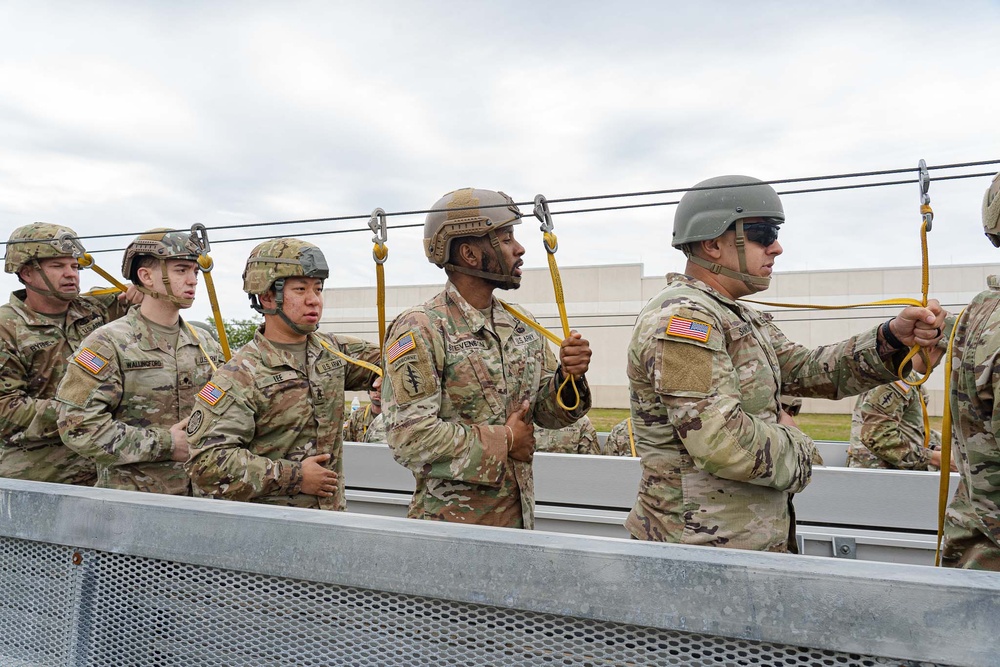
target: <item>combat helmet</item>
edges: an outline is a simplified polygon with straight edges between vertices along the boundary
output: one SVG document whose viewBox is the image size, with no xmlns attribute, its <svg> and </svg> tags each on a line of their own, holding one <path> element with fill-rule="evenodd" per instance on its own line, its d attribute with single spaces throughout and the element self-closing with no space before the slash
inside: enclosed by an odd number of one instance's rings
<svg viewBox="0 0 1000 667">
<path fill-rule="evenodd" d="M 153 298 L 164 299 L 183 308 L 191 307 L 194 298 L 177 297 L 172 290 L 165 260 L 172 259 L 197 261 L 202 254 L 202 247 L 196 235 L 187 231 L 172 231 L 166 228 L 156 228 L 137 237 L 126 247 L 122 265 L 122 275 L 135 284 L 140 292 Z M 136 273 L 140 267 L 140 258 L 145 256 L 158 259 L 166 293 L 161 293 L 143 286 Z"/>
<path fill-rule="evenodd" d="M 1000 172 L 994 178 L 990 186 L 984 194 L 982 210 L 982 220 L 984 231 L 987 237 L 995 247 L 1000 247 Z"/>
<path fill-rule="evenodd" d="M 319 325 L 301 325 L 290 320 L 283 310 L 285 280 L 290 277 L 304 277 L 325 280 L 329 275 L 329 269 L 323 253 L 318 247 L 310 243 L 293 238 L 276 238 L 261 243 L 253 249 L 247 261 L 243 276 L 243 290 L 249 295 L 251 306 L 256 312 L 267 315 L 277 315 L 295 332 L 305 335 L 316 330 Z M 276 307 L 271 309 L 263 307 L 258 297 L 273 288 L 275 295 Z"/>
<path fill-rule="evenodd" d="M 672 246 L 683 250 L 689 261 L 719 274 L 741 281 L 754 292 L 766 289 L 770 282 L 770 277 L 758 277 L 747 273 L 745 246 L 747 238 L 743 220 L 750 218 L 762 218 L 770 225 L 780 225 L 786 220 L 779 196 L 771 186 L 755 178 L 737 175 L 728 175 L 708 179 L 697 183 L 691 191 L 686 192 L 680 201 L 674 216 Z M 735 229 L 740 272 L 731 270 L 692 254 L 690 244 L 719 237 L 731 227 Z"/>
<path fill-rule="evenodd" d="M 79 296 L 79 291 L 63 292 L 56 290 L 39 264 L 39 260 L 44 259 L 82 256 L 85 252 L 74 230 L 64 226 L 41 222 L 35 222 L 15 229 L 10 236 L 6 247 L 5 272 L 11 274 L 18 274 L 25 265 L 32 265 L 44 281 L 48 289 L 42 290 L 25 284 L 26 288 L 45 296 L 70 301 Z"/>
<path fill-rule="evenodd" d="M 496 233 L 500 229 L 520 223 L 522 215 L 512 198 L 502 192 L 481 189 L 465 188 L 448 193 L 436 202 L 426 217 L 424 228 L 424 250 L 429 261 L 442 268 L 499 282 L 503 288 L 517 288 L 520 283 L 520 277 L 512 274 L 513 267 L 507 264 L 500 249 L 500 243 Z M 490 272 L 459 266 L 451 262 L 452 239 L 469 236 L 477 237 L 488 236 L 503 273 Z"/>
</svg>

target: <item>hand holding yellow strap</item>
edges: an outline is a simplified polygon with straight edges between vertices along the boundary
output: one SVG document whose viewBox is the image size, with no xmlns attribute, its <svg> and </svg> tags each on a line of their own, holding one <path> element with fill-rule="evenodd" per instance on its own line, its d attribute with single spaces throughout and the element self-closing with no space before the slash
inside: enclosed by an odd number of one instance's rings
<svg viewBox="0 0 1000 667">
<path fill-rule="evenodd" d="M 540 228 L 543 233 L 544 246 L 547 253 L 548 264 L 554 291 L 555 299 L 559 313 L 564 335 L 564 340 L 569 338 L 571 334 L 566 311 L 563 288 L 561 278 L 555 258 L 555 254 L 558 249 L 558 241 L 556 235 L 552 231 L 554 227 L 546 198 L 539 193 L 534 200 L 534 214 L 541 222 Z M 580 396 L 575 377 L 567 373 L 557 392 L 556 399 L 558 407 L 570 412 L 577 409 L 580 404 Z M 567 383 L 571 385 L 576 399 L 572 406 L 566 406 L 562 400 L 562 392 Z M 562 340 L 556 344 L 561 347 Z"/>
<path fill-rule="evenodd" d="M 377 288 L 377 301 L 379 344 L 380 351 L 384 349 L 386 329 L 385 302 L 385 287 L 384 264 L 388 255 L 388 249 L 385 243 L 387 236 L 386 214 L 382 208 L 376 208 L 373 212 L 369 221 L 369 226 L 375 235 L 371 238 L 374 244 L 373 251 L 373 256 L 376 266 Z"/>
</svg>

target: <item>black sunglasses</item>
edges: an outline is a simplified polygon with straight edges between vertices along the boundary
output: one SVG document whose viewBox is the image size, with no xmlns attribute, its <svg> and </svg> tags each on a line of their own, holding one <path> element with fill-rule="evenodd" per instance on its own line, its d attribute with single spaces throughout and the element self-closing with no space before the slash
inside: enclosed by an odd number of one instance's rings
<svg viewBox="0 0 1000 667">
<path fill-rule="evenodd" d="M 744 223 L 743 228 L 745 236 L 750 241 L 758 244 L 767 247 L 777 241 L 779 233 L 779 224 L 772 222 L 763 221 L 765 222 Z M 735 224 L 730 228 L 735 230 Z"/>
</svg>

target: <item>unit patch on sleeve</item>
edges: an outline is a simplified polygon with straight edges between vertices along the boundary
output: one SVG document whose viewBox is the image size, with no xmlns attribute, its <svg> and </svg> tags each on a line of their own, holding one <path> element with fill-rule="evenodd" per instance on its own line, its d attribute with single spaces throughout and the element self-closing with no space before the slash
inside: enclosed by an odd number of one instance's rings
<svg viewBox="0 0 1000 667">
<path fill-rule="evenodd" d="M 669 319 L 665 334 L 672 336 L 692 339 L 702 342 L 708 342 L 713 325 L 706 323 L 673 315 Z"/>
<path fill-rule="evenodd" d="M 101 372 L 108 365 L 108 360 L 97 354 L 88 348 L 82 348 L 75 358 L 75 361 L 86 370 L 95 375 Z"/>
<path fill-rule="evenodd" d="M 416 344 L 413 332 L 409 332 L 396 340 L 386 351 L 387 363 L 391 363 L 403 356 L 405 354 L 415 349 Z"/>
<path fill-rule="evenodd" d="M 208 381 L 198 394 L 198 397 L 207 403 L 211 406 L 215 406 L 226 394 L 226 392 L 217 386 Z"/>
</svg>

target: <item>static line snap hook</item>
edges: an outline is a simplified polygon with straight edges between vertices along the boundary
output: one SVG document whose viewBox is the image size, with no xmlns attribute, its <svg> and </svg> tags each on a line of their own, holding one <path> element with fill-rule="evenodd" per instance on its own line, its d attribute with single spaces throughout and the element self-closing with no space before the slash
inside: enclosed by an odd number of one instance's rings
<svg viewBox="0 0 1000 667">
<path fill-rule="evenodd" d="M 929 188 L 930 184 L 930 179 L 927 165 L 924 159 L 920 159 L 918 165 L 918 182 L 920 193 L 921 212 L 926 231 L 932 231 L 933 212 L 930 206 Z"/>
<path fill-rule="evenodd" d="M 78 238 L 69 232 L 63 232 L 57 239 L 57 241 L 60 251 L 69 252 L 78 260 L 83 259 L 86 255 L 86 250 Z"/>
<path fill-rule="evenodd" d="M 210 251 L 210 243 L 209 241 L 206 227 L 201 223 L 194 223 L 191 228 L 191 236 L 193 241 L 198 245 L 201 250 L 200 254 L 204 255 L 208 255 Z"/>
<path fill-rule="evenodd" d="M 372 213 L 368 224 L 374 235 L 371 240 L 375 245 L 373 252 L 373 259 L 378 264 L 382 264 L 387 260 L 388 250 L 385 244 L 387 240 L 387 235 L 386 212 L 381 208 L 376 208 Z"/>
<path fill-rule="evenodd" d="M 534 199 L 534 206 L 533 213 L 537 219 L 541 222 L 540 229 L 543 233 L 544 241 L 544 247 L 549 254 L 554 254 L 558 249 L 558 241 L 553 231 L 554 227 L 547 200 L 542 194 L 538 194 Z"/>
</svg>

